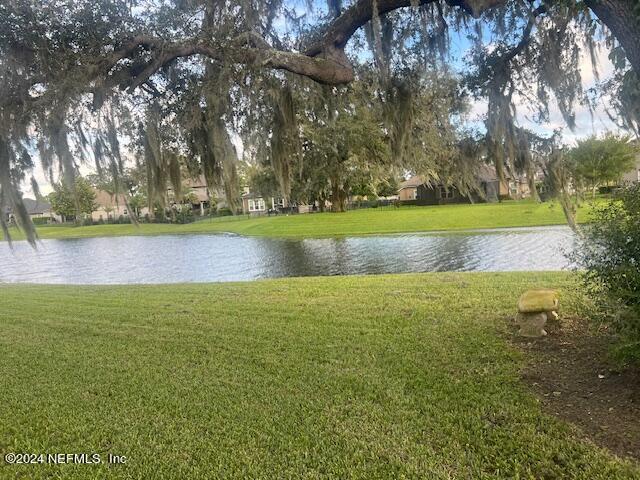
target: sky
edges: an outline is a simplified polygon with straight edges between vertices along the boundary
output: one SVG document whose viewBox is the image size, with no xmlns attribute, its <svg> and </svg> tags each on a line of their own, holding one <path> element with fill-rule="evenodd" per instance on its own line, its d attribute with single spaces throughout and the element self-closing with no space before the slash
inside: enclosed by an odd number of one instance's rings
<svg viewBox="0 0 640 480">
<path fill-rule="evenodd" d="M 576 127 L 573 132 L 567 127 L 553 99 L 550 104 L 550 117 L 548 122 L 540 124 L 536 123 L 526 116 L 528 112 L 525 104 L 522 99 L 514 98 L 518 113 L 517 120 L 520 126 L 530 129 L 544 136 L 549 136 L 557 129 L 562 129 L 562 139 L 565 144 L 574 145 L 577 140 L 594 134 L 598 135 L 608 131 L 617 131 L 617 127 L 609 118 L 604 109 L 604 105 L 600 104 L 592 117 L 587 107 L 580 105 L 576 107 Z M 455 70 L 460 71 L 464 68 L 464 60 L 471 46 L 464 31 L 451 34 L 450 49 L 450 64 Z M 588 52 L 583 49 L 580 65 L 584 88 L 588 89 L 596 84 Z M 469 117 L 470 125 L 483 130 L 482 116 L 487 112 L 487 101 L 473 101 Z M 613 71 L 613 67 L 608 58 L 608 52 L 602 45 L 598 57 L 598 69 L 601 79 L 606 79 Z M 39 183 L 41 192 L 45 195 L 51 193 L 52 189 L 36 159 L 37 166 L 34 172 L 34 176 Z M 280 19 L 275 22 L 278 30 L 282 32 L 290 31 L 292 27 L 284 19 Z M 240 156 L 242 150 L 242 140 L 236 135 L 232 135 L 237 150 Z M 80 172 L 83 176 L 94 172 L 90 165 L 80 165 Z M 306 0 L 292 0 L 301 4 L 295 7 L 302 14 L 306 6 Z M 29 185 L 24 184 L 23 191 L 28 198 L 33 196 Z M 311 17 L 316 17 L 323 12 L 316 9 Z M 326 4 L 323 0 L 321 4 L 323 8 Z M 128 152 L 123 152 L 126 158 Z"/>
</svg>

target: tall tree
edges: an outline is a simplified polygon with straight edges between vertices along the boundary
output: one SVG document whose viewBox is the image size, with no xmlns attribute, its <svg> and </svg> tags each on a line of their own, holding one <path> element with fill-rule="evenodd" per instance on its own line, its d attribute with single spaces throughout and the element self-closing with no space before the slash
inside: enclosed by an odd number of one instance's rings
<svg viewBox="0 0 640 480">
<path fill-rule="evenodd" d="M 81 0 L 73 2 L 14 0 L 0 4 L 0 87 L 4 94 L 0 102 L 0 207 L 11 206 L 31 239 L 34 230 L 21 204 L 20 186 L 35 163 L 30 156 L 37 144 L 41 164 L 49 175 L 59 174 L 71 186 L 80 162 L 93 160 L 98 172 L 108 163 L 116 173 L 124 169 L 120 138 L 124 134 L 138 140 L 147 165 L 150 201 L 160 200 L 178 156 L 188 151 L 212 185 L 225 184 L 228 198 L 234 199 L 233 133 L 258 129 L 271 132 L 276 125 L 285 136 L 269 137 L 276 168 L 286 180 L 286 163 L 278 163 L 293 145 L 286 141 L 289 115 L 285 96 L 269 94 L 291 73 L 331 87 L 353 82 L 369 50 L 381 80 L 379 100 L 389 108 L 387 129 L 413 120 L 401 114 L 409 93 L 421 88 L 421 82 L 412 80 L 421 66 L 444 66 L 449 35 L 474 22 L 476 47 L 472 58 L 476 71 L 469 90 L 489 100 L 488 144 L 500 173 L 515 158 L 514 94 L 535 102 L 541 117 L 547 116 L 550 94 L 554 95 L 569 126 L 574 124 L 573 107 L 581 98 L 577 52 L 582 39 L 605 38 L 624 53 L 618 67 L 619 74 L 640 73 L 640 18 L 635 0 L 535 1 L 495 0 L 354 0 L 344 6 L 331 0 L 326 11 L 311 8 L 301 17 L 299 3 L 280 0 L 245 2 L 202 0 L 187 1 Z M 255 124 L 252 117 L 266 119 L 260 109 L 275 111 L 278 123 Z M 392 149 L 409 145 L 398 128 L 389 138 Z M 636 110 L 631 94 L 620 111 L 629 116 Z"/>
</svg>

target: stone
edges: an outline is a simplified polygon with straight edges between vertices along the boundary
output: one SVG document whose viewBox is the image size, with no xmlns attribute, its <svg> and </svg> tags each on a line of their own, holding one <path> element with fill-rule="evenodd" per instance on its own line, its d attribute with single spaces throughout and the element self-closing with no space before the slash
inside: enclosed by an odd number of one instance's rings
<svg viewBox="0 0 640 480">
<path fill-rule="evenodd" d="M 516 322 L 520 327 L 518 334 L 524 337 L 539 337 L 547 335 L 547 333 L 544 329 L 547 319 L 547 315 L 545 312 L 525 313 L 519 312 L 516 317 Z"/>
<path fill-rule="evenodd" d="M 556 311 L 558 307 L 558 295 L 556 291 L 551 289 L 534 289 L 524 292 L 518 301 L 518 311 L 522 313 L 532 313 L 552 311 Z"/>
<path fill-rule="evenodd" d="M 558 308 L 558 295 L 556 291 L 551 289 L 535 289 L 524 292 L 520 297 L 517 304 L 518 312 L 516 319 L 516 324 L 520 325 L 519 335 L 526 337 L 541 337 L 548 333 L 543 329 L 547 321 L 557 321 L 558 317 L 556 311 Z"/>
</svg>

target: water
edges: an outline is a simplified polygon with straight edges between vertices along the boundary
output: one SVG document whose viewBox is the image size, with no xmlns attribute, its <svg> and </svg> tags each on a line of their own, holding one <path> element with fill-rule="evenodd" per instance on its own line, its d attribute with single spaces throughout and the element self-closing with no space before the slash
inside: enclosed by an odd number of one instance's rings
<svg viewBox="0 0 640 480">
<path fill-rule="evenodd" d="M 281 277 L 444 271 L 477 271 L 560 270 L 570 266 L 563 253 L 573 249 L 574 237 L 570 229 L 563 227 L 537 227 L 444 234 L 415 234 L 295 240 L 244 237 L 230 234 L 141 236 L 54 240 L 43 240 L 35 251 L 25 242 L 15 242 L 13 252 L 5 242 L 0 242 L 0 282 L 20 282 L 82 284 L 160 283 L 237 281 Z"/>
</svg>

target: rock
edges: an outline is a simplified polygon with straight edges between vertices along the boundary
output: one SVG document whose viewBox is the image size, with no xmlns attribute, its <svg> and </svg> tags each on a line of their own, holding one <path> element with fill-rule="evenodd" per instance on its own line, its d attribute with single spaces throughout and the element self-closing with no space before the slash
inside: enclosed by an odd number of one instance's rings
<svg viewBox="0 0 640 480">
<path fill-rule="evenodd" d="M 535 289 L 533 290 L 529 290 L 522 294 L 518 302 L 518 311 L 522 313 L 532 313 L 552 311 L 557 310 L 558 304 L 558 295 L 555 290 L 547 289 Z"/>
<path fill-rule="evenodd" d="M 515 323 L 520 326 L 519 335 L 526 337 L 540 337 L 548 334 L 544 329 L 547 320 L 557 320 L 558 318 L 556 311 L 558 307 L 558 295 L 555 290 L 547 289 L 534 289 L 524 292 L 520 297 L 517 304 L 518 312 L 515 319 Z"/>
<path fill-rule="evenodd" d="M 520 327 L 518 334 L 524 337 L 539 337 L 547 335 L 547 332 L 543 329 L 547 320 L 547 316 L 545 312 L 539 312 L 537 313 L 519 313 L 516 317 L 516 322 Z"/>
</svg>

